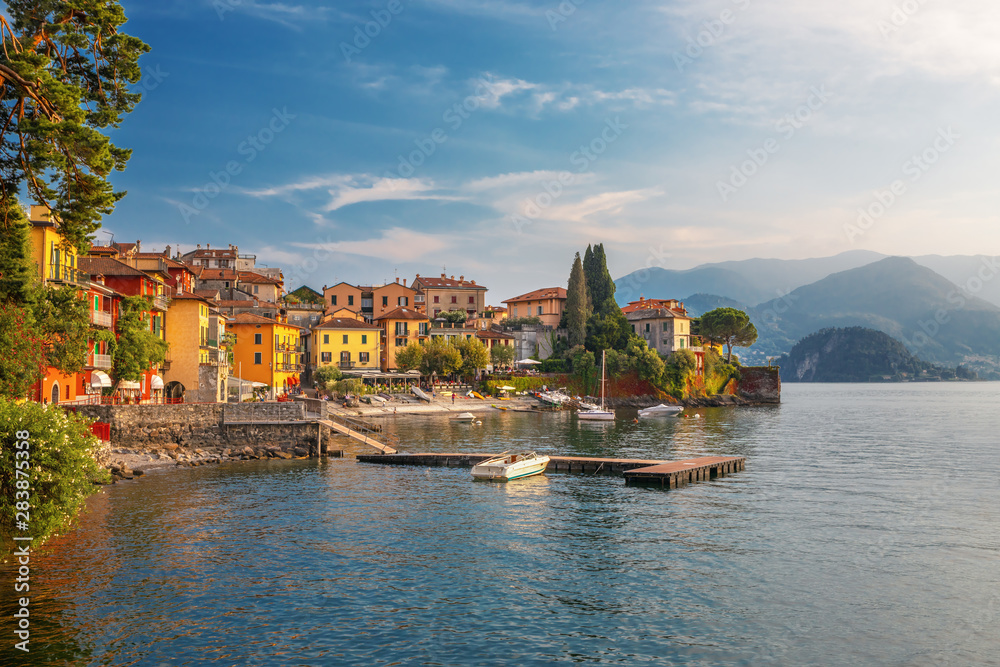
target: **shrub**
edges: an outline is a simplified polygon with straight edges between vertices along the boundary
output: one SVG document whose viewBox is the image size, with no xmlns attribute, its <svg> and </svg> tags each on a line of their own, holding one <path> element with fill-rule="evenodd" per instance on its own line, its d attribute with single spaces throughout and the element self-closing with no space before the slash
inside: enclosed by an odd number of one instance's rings
<svg viewBox="0 0 1000 667">
<path fill-rule="evenodd" d="M 33 536 L 32 548 L 36 548 L 51 536 L 67 528 L 94 488 L 94 482 L 106 482 L 109 474 L 99 466 L 94 457 L 100 443 L 90 432 L 88 421 L 58 408 L 31 402 L 20 403 L 0 398 L 0 529 L 6 541 L 15 534 Z M 25 502 L 24 495 L 18 498 L 15 493 L 28 491 L 28 533 L 15 529 L 19 502 Z M 28 477 L 17 477 L 17 465 L 26 460 L 29 464 L 22 469 Z M 27 448 L 17 449 L 18 444 L 27 441 Z"/>
</svg>

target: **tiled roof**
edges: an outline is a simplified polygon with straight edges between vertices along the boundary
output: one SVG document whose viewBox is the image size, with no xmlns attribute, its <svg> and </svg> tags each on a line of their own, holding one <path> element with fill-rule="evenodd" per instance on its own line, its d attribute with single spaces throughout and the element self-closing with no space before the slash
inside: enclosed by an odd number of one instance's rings
<svg viewBox="0 0 1000 667">
<path fill-rule="evenodd" d="M 219 291 L 214 289 L 204 289 L 202 290 L 194 290 L 195 294 L 203 298 L 211 300 L 216 300 L 219 295 Z"/>
<path fill-rule="evenodd" d="M 96 275 L 115 276 L 134 276 L 149 277 L 146 273 L 114 258 L 106 257 L 80 257 L 78 260 L 78 269 L 92 276 Z"/>
<path fill-rule="evenodd" d="M 445 288 L 468 289 L 479 289 L 486 290 L 486 286 L 477 284 L 473 281 L 467 281 L 463 279 L 457 279 L 445 277 L 434 278 L 421 276 L 418 275 L 413 282 L 414 285 L 419 284 L 426 288 Z"/>
<path fill-rule="evenodd" d="M 313 330 L 322 329 L 351 329 L 380 330 L 380 328 L 360 320 L 345 318 L 331 318 L 320 323 L 313 327 Z"/>
<path fill-rule="evenodd" d="M 687 317 L 686 310 L 683 306 L 683 303 L 676 300 L 658 299 L 644 299 L 642 298 L 638 301 L 630 302 L 621 309 L 623 313 L 627 314 L 631 312 L 654 309 L 670 309 L 678 316 Z"/>
<path fill-rule="evenodd" d="M 240 276 L 232 269 L 209 268 L 202 266 L 192 268 L 199 280 L 211 280 L 238 281 Z"/>
<path fill-rule="evenodd" d="M 112 247 L 92 245 L 90 248 L 89 253 L 96 254 L 117 254 L 118 251 Z"/>
<path fill-rule="evenodd" d="M 241 313 L 227 320 L 227 324 L 268 324 L 284 326 L 295 329 L 302 330 L 302 327 L 287 323 L 278 321 L 274 319 L 256 315 L 249 313 Z"/>
<path fill-rule="evenodd" d="M 640 310 L 632 310 L 624 314 L 627 320 L 659 319 L 670 318 L 675 318 L 692 319 L 689 317 L 679 312 L 666 308 L 649 308 Z"/>
<path fill-rule="evenodd" d="M 237 258 L 237 253 L 236 249 L 227 248 L 223 249 L 197 249 L 193 252 L 185 253 L 185 256 L 189 256 L 193 258 Z"/>
<path fill-rule="evenodd" d="M 515 337 L 507 333 L 488 330 L 481 330 L 476 333 L 476 338 L 487 339 L 514 339 Z"/>
<path fill-rule="evenodd" d="M 558 287 L 540 289 L 515 297 L 502 301 L 505 303 L 551 299 L 567 299 L 567 292 L 566 288 Z"/>
<path fill-rule="evenodd" d="M 203 302 L 208 304 L 208 300 L 196 294 L 193 294 L 189 292 L 184 293 L 176 293 L 171 295 L 171 300 L 195 300 Z"/>
<path fill-rule="evenodd" d="M 250 271 L 240 271 L 238 272 L 239 281 L 247 283 L 268 284 L 273 284 L 278 285 L 283 284 L 281 280 L 273 278 Z"/>
<path fill-rule="evenodd" d="M 400 307 L 388 312 L 376 318 L 376 321 L 392 319 L 403 320 L 401 319 L 412 320 L 426 320 L 430 319 L 426 315 L 407 308 Z"/>
</svg>

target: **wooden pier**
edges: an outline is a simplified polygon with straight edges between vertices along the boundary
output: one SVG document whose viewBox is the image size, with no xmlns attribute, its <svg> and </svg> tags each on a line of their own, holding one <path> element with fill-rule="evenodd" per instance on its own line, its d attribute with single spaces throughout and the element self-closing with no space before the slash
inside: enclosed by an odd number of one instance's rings
<svg viewBox="0 0 1000 667">
<path fill-rule="evenodd" d="M 593 474 L 620 475 L 625 477 L 627 484 L 648 484 L 672 489 L 689 482 L 712 479 L 744 468 L 745 457 L 706 457 L 682 461 L 666 462 L 659 460 L 551 456 L 545 472 L 563 472 Z M 496 454 L 438 453 L 396 454 L 361 455 L 356 458 L 362 462 L 389 465 L 405 465 L 459 467 L 472 467 Z"/>
</svg>

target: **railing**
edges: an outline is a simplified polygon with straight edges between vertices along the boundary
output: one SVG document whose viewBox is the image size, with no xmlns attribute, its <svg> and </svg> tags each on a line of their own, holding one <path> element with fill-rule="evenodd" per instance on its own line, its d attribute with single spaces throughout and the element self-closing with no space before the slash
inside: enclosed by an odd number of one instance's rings
<svg viewBox="0 0 1000 667">
<path fill-rule="evenodd" d="M 380 444 L 387 445 L 398 451 L 400 448 L 400 441 L 397 435 L 383 433 L 381 428 L 369 422 L 362 420 L 343 416 L 326 409 L 323 417 L 329 421 L 337 423 L 359 433 L 363 434 L 380 443 Z"/>
<path fill-rule="evenodd" d="M 225 350 L 215 349 L 209 349 L 205 359 L 207 360 L 200 363 L 203 365 L 211 365 L 216 366 L 228 364 L 228 354 Z"/>
<path fill-rule="evenodd" d="M 304 365 L 296 364 L 285 364 L 283 363 L 279 365 L 279 370 L 283 372 L 304 372 Z"/>
<path fill-rule="evenodd" d="M 338 363 L 338 367 L 343 370 L 347 370 L 352 369 L 356 366 L 356 362 L 349 362 L 341 361 Z"/>
<path fill-rule="evenodd" d="M 112 315 L 110 312 L 98 311 L 90 311 L 90 322 L 96 325 L 111 328 L 112 326 Z"/>
<path fill-rule="evenodd" d="M 108 369 L 112 368 L 112 359 L 111 355 L 103 354 L 90 354 L 90 361 L 89 365 L 94 368 L 101 369 Z"/>
<path fill-rule="evenodd" d="M 152 298 L 153 308 L 158 310 L 165 311 L 168 309 L 169 301 L 168 299 L 162 296 L 153 296 Z"/>
<path fill-rule="evenodd" d="M 218 340 L 209 338 L 208 340 L 207 338 L 207 343 L 208 347 L 213 348 L 218 348 Z"/>
<path fill-rule="evenodd" d="M 76 283 L 89 282 L 89 275 L 75 268 L 67 266 L 61 265 L 50 264 L 49 269 L 49 274 L 48 279 L 51 280 Z"/>
</svg>

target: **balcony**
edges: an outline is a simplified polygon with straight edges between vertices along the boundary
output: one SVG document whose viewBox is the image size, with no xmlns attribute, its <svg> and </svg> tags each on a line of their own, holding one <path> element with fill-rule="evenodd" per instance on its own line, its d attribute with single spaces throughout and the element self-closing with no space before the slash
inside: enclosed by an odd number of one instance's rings
<svg viewBox="0 0 1000 667">
<path fill-rule="evenodd" d="M 215 348 L 217 349 L 209 349 L 207 354 L 204 358 L 207 360 L 201 362 L 201 366 L 221 366 L 228 365 L 228 356 L 227 351 Z"/>
<path fill-rule="evenodd" d="M 98 311 L 90 311 L 90 320 L 92 324 L 107 328 L 112 328 L 112 315 L 110 312 Z"/>
<path fill-rule="evenodd" d="M 285 364 L 283 363 L 278 365 L 278 370 L 285 372 L 299 373 L 304 372 L 304 365 L 296 364 Z"/>
<path fill-rule="evenodd" d="M 75 268 L 61 265 L 49 264 L 49 271 L 48 280 L 77 284 L 89 282 L 89 275 Z"/>
<path fill-rule="evenodd" d="M 156 310 L 167 311 L 169 305 L 169 301 L 166 297 L 160 296 L 153 296 L 152 299 L 153 308 Z"/>
<path fill-rule="evenodd" d="M 348 371 L 358 365 L 356 361 L 341 361 L 337 363 L 337 368 L 343 371 Z"/>
<path fill-rule="evenodd" d="M 112 368 L 112 359 L 111 355 L 103 354 L 91 354 L 88 365 L 96 369 L 108 369 Z"/>
</svg>

